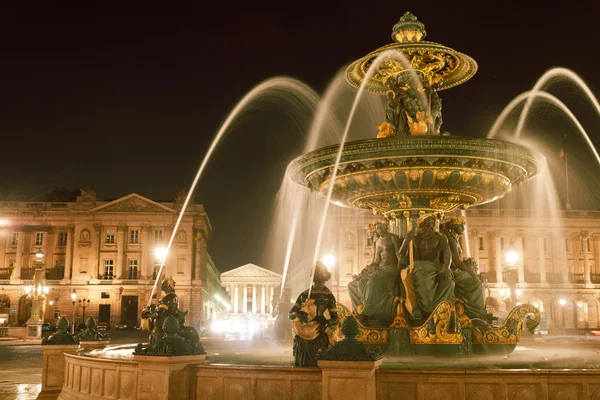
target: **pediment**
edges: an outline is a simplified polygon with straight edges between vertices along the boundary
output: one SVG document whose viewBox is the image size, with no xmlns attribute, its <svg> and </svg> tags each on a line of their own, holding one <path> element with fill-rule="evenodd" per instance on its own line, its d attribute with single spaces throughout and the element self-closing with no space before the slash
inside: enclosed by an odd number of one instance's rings
<svg viewBox="0 0 600 400">
<path fill-rule="evenodd" d="M 281 279 L 282 275 L 250 263 L 245 265 L 223 273 L 221 274 L 221 278 L 276 278 Z"/>
<path fill-rule="evenodd" d="M 124 197 L 102 205 L 91 210 L 91 212 L 106 213 L 130 213 L 135 212 L 158 213 L 176 213 L 177 211 L 134 193 Z"/>
</svg>

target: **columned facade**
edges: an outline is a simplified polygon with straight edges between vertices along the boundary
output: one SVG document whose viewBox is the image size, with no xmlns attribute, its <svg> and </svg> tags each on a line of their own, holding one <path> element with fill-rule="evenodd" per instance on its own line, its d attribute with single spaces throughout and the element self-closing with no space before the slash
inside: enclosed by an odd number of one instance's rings
<svg viewBox="0 0 600 400">
<path fill-rule="evenodd" d="M 9 325 L 21 325 L 28 310 L 25 287 L 32 284 L 35 253 L 40 249 L 43 253 L 44 270 L 41 276 L 49 290 L 44 307 L 44 321 L 53 324 L 62 316 L 80 323 L 84 322 L 83 307 L 76 303 L 73 317 L 70 293 L 76 289 L 78 299 L 86 299 L 85 318 L 92 316 L 113 325 L 121 321 L 138 322 L 141 311 L 147 303 L 155 281 L 155 248 L 168 243 L 167 233 L 178 216 L 178 202 L 155 202 L 134 193 L 113 201 L 98 201 L 93 191 L 83 191 L 75 202 L 17 202 L 5 201 L 0 203 L 0 290 L 10 301 Z M 203 206 L 190 204 L 187 208 L 169 254 L 167 270 L 176 282 L 177 294 L 184 308 L 189 311 L 187 323 L 200 329 L 207 318 L 201 305 L 209 303 L 214 293 L 222 292 L 217 271 L 206 248 L 206 239 L 210 236 L 211 226 Z"/>
<path fill-rule="evenodd" d="M 280 287 L 282 277 L 280 274 L 273 272 L 252 264 L 247 264 L 221 274 L 221 283 L 229 294 L 229 299 L 231 303 L 231 312 L 235 314 L 253 314 L 267 316 L 271 315 L 273 308 L 273 303 L 277 299 L 273 297 L 280 295 L 274 291 Z M 241 290 L 242 295 L 239 294 Z"/>
</svg>

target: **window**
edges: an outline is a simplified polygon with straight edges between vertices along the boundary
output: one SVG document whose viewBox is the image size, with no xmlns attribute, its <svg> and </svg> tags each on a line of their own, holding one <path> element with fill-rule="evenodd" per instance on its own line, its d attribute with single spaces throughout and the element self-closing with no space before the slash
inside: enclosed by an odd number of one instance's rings
<svg viewBox="0 0 600 400">
<path fill-rule="evenodd" d="M 523 237 L 522 240 L 522 250 L 525 251 L 526 251 L 527 247 L 527 241 L 525 237 Z"/>
<path fill-rule="evenodd" d="M 162 242 L 163 238 L 163 230 L 154 230 L 154 242 Z"/>
<path fill-rule="evenodd" d="M 110 294 L 107 292 L 101 292 L 101 299 L 108 299 L 110 298 Z"/>
<path fill-rule="evenodd" d="M 105 234 L 105 243 L 110 244 L 114 244 L 115 242 L 115 229 L 113 228 L 109 229 L 106 229 Z"/>
<path fill-rule="evenodd" d="M 35 235 L 35 243 L 33 243 L 37 246 L 41 246 L 43 243 L 43 235 L 45 235 L 41 232 L 36 232 Z"/>
<path fill-rule="evenodd" d="M 177 261 L 177 274 L 183 274 L 185 273 L 184 269 L 185 265 L 185 258 L 178 258 Z"/>
<path fill-rule="evenodd" d="M 129 243 L 132 244 L 138 244 L 139 242 L 139 229 L 131 229 L 129 232 Z"/>
<path fill-rule="evenodd" d="M 58 235 L 58 246 L 66 246 L 67 242 L 68 233 L 64 231 L 60 231 Z"/>
<path fill-rule="evenodd" d="M 590 249 L 589 237 L 585 237 L 587 238 L 582 238 L 581 242 L 580 240 L 580 244 L 581 252 L 585 251 L 584 250 L 584 241 L 586 242 L 588 251 L 589 253 Z"/>
<path fill-rule="evenodd" d="M 504 238 L 502 238 L 504 237 L 500 238 L 500 246 L 501 250 L 504 250 Z"/>
<path fill-rule="evenodd" d="M 547 251 L 547 239 L 545 238 L 543 238 L 543 241 L 544 251 Z"/>
<path fill-rule="evenodd" d="M 11 238 L 10 245 L 16 246 L 18 244 L 19 234 L 18 232 L 13 232 Z"/>
<path fill-rule="evenodd" d="M 484 239 L 483 237 L 478 237 L 478 249 L 479 251 L 483 251 L 485 250 Z"/>
<path fill-rule="evenodd" d="M 61 310 L 60 309 L 60 300 L 61 299 L 57 298 L 54 301 L 53 319 L 59 319 Z"/>
<path fill-rule="evenodd" d="M 133 280 L 138 279 L 138 260 L 136 259 L 129 259 L 128 262 L 128 279 L 129 279 Z"/>
<path fill-rule="evenodd" d="M 104 262 L 104 270 L 103 279 L 113 279 L 114 273 L 114 260 L 112 259 L 105 259 Z"/>
<path fill-rule="evenodd" d="M 566 238 L 563 238 L 564 245 L 565 247 L 565 251 L 568 252 L 569 252 L 568 239 L 569 238 L 564 237 Z"/>
</svg>

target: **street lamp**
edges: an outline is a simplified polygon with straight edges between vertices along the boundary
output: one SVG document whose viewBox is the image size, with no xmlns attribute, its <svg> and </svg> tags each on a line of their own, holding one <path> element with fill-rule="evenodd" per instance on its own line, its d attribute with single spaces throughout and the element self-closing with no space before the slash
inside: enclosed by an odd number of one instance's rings
<svg viewBox="0 0 600 400">
<path fill-rule="evenodd" d="M 519 254 L 511 245 L 505 255 L 506 264 L 506 276 L 509 287 L 510 292 L 511 306 L 514 307 L 517 305 L 517 299 L 518 295 L 516 287 L 517 279 L 518 274 L 517 273 L 516 265 L 519 259 Z"/>
<path fill-rule="evenodd" d="M 27 295 L 27 298 L 32 300 L 31 316 L 28 322 L 27 321 L 29 335 L 32 335 L 35 329 L 36 336 L 41 336 L 42 317 L 40 311 L 40 304 L 44 302 L 49 291 L 49 287 L 45 286 L 42 282 L 42 277 L 44 266 L 43 259 L 44 253 L 39 249 L 35 254 L 36 258 L 34 265 L 34 279 L 33 286 L 27 286 L 23 289 Z"/>
<path fill-rule="evenodd" d="M 71 330 L 73 335 L 75 332 L 75 314 L 74 309 L 76 301 L 77 295 L 77 293 L 75 289 L 74 288 L 70 295 L 72 304 L 72 328 Z"/>
<path fill-rule="evenodd" d="M 90 300 L 91 299 L 84 299 L 86 298 L 78 300 L 78 306 L 82 306 L 83 308 L 83 312 L 82 323 L 85 323 L 85 314 L 86 304 L 89 308 Z"/>
<path fill-rule="evenodd" d="M 161 277 L 158 276 L 158 271 L 159 271 L 161 266 L 164 265 L 166 258 L 168 254 L 168 249 L 165 247 L 160 246 L 155 248 L 155 258 L 156 258 L 155 270 L 154 274 L 153 279 L 157 279 Z M 159 267 L 157 271 L 156 267 Z"/>
</svg>

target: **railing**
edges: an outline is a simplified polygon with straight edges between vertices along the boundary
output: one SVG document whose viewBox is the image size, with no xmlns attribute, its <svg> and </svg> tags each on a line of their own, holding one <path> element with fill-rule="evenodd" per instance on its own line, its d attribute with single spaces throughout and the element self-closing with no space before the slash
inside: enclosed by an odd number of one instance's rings
<svg viewBox="0 0 600 400">
<path fill-rule="evenodd" d="M 563 282 L 562 279 L 562 277 L 560 273 L 556 274 L 557 273 L 547 273 L 546 275 L 546 279 L 548 283 L 555 284 L 559 284 Z"/>
<path fill-rule="evenodd" d="M 540 283 L 541 281 L 541 276 L 538 272 L 538 274 L 534 273 L 526 273 L 524 277 L 525 278 L 525 282 L 530 283 Z"/>
<path fill-rule="evenodd" d="M 21 270 L 21 274 L 20 279 L 25 280 L 33 280 L 34 278 L 35 272 L 35 268 L 22 268 Z"/>
<path fill-rule="evenodd" d="M 8 327 L 0 327 L 0 337 L 8 337 Z"/>
<path fill-rule="evenodd" d="M 11 267 L 7 268 L 0 268 L 0 280 L 10 280 L 14 269 L 14 267 Z"/>
<path fill-rule="evenodd" d="M 569 276 L 569 282 L 575 284 L 581 284 L 585 283 L 584 276 L 584 274 L 582 273 L 570 273 Z"/>
<path fill-rule="evenodd" d="M 594 273 L 592 273 L 591 276 L 591 282 L 595 284 L 600 284 L 600 274 Z"/>
<path fill-rule="evenodd" d="M 46 280 L 62 280 L 64 277 L 64 267 L 54 267 L 56 268 L 52 268 L 46 269 L 46 271 L 45 276 Z"/>
</svg>

